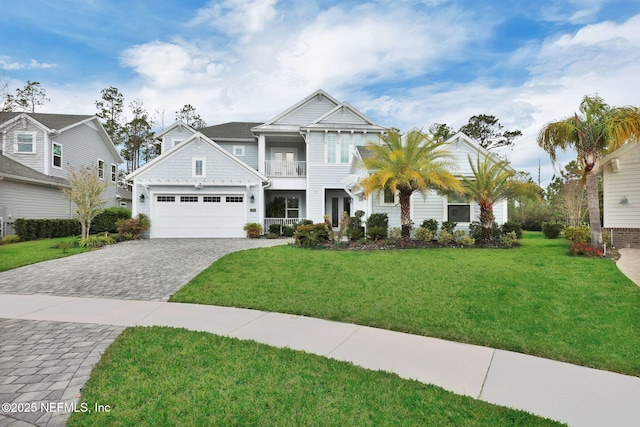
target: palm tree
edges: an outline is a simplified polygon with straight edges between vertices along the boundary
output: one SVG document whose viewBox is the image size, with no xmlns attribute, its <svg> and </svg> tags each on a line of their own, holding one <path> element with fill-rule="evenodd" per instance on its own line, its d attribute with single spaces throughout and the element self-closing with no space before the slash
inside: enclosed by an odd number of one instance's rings
<svg viewBox="0 0 640 427">
<path fill-rule="evenodd" d="M 403 137 L 397 130 L 391 130 L 384 136 L 380 137 L 379 143 L 370 143 L 368 147 L 371 155 L 363 159 L 364 167 L 371 173 L 360 181 L 366 198 L 375 191 L 388 190 L 398 193 L 401 212 L 402 238 L 409 238 L 411 225 L 410 202 L 411 195 L 417 191 L 424 194 L 431 189 L 442 192 L 464 192 L 461 183 L 450 171 L 453 166 L 453 161 L 448 153 L 443 147 L 444 141 L 438 142 L 432 141 L 422 131 L 411 131 Z"/>
<path fill-rule="evenodd" d="M 610 107 L 599 95 L 584 97 L 579 108 L 581 116 L 577 114 L 559 121 L 547 124 L 540 132 L 537 139 L 538 145 L 550 154 L 551 160 L 555 163 L 557 150 L 571 148 L 575 149 L 582 164 L 585 176 L 588 207 L 592 241 L 592 245 L 598 249 L 603 248 L 599 208 L 597 174 L 601 157 L 606 154 L 615 150 L 631 139 L 638 139 L 640 135 L 640 109 L 632 106 L 620 107 Z"/>
<path fill-rule="evenodd" d="M 473 173 L 473 177 L 463 177 L 462 179 L 467 196 L 477 202 L 480 208 L 480 221 L 482 228 L 481 240 L 486 241 L 491 240 L 493 224 L 495 220 L 492 207 L 497 203 L 508 198 L 520 196 L 535 197 L 538 187 L 532 182 L 523 182 L 515 179 L 516 173 L 505 160 L 495 161 L 491 156 L 487 156 L 481 161 L 479 156 L 474 163 L 469 155 L 469 163 Z"/>
</svg>

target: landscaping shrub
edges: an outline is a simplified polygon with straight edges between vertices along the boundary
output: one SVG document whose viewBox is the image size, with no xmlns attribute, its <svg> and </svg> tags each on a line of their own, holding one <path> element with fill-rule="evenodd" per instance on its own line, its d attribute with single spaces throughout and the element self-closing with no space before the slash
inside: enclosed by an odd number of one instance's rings
<svg viewBox="0 0 640 427">
<path fill-rule="evenodd" d="M 550 239 L 554 239 L 558 238 L 564 227 L 564 225 L 560 223 L 543 223 L 542 226 L 542 231 L 546 238 Z"/>
<path fill-rule="evenodd" d="M 113 207 L 105 209 L 99 214 L 94 217 L 91 223 L 90 232 L 95 234 L 107 232 L 114 233 L 117 231 L 116 222 L 120 219 L 125 220 L 131 218 L 131 212 L 129 209 L 122 207 Z"/>
<path fill-rule="evenodd" d="M 352 241 L 357 241 L 363 239 L 365 235 L 364 227 L 362 225 L 362 216 L 364 216 L 364 211 L 359 210 L 354 213 L 355 216 L 349 217 L 347 227 L 346 234 L 348 238 Z"/>
<path fill-rule="evenodd" d="M 260 238 L 263 233 L 263 228 L 261 224 L 257 223 L 248 223 L 243 227 L 244 231 L 246 231 L 248 239 L 249 238 Z"/>
<path fill-rule="evenodd" d="M 14 225 L 16 233 L 22 241 L 26 241 L 38 239 L 73 236 L 81 234 L 81 225 L 79 221 L 75 219 L 28 219 L 20 218 L 15 220 Z"/>
<path fill-rule="evenodd" d="M 469 234 L 472 238 L 476 239 L 480 239 L 482 236 L 482 227 L 479 221 L 474 221 L 469 224 Z"/>
<path fill-rule="evenodd" d="M 151 224 L 151 223 L 147 216 L 141 213 L 136 216 L 136 218 L 132 218 L 124 220 L 120 218 L 116 223 L 117 230 L 119 234 L 128 240 L 133 240 L 139 238 L 141 233 L 149 229 Z"/>
<path fill-rule="evenodd" d="M 501 229 L 501 234 L 504 235 L 511 232 L 515 232 L 517 239 L 521 239 L 522 237 L 522 228 L 520 224 L 516 222 L 509 221 L 504 223 L 503 222 Z"/>
<path fill-rule="evenodd" d="M 280 224 L 271 224 L 269 227 L 269 232 L 270 234 L 274 234 L 278 236 L 280 236 L 280 235 L 282 232 L 281 228 L 282 228 Z"/>
<path fill-rule="evenodd" d="M 421 228 L 429 229 L 432 233 L 433 234 L 435 235 L 438 229 L 438 225 L 439 225 L 438 221 L 434 219 L 426 219 L 421 223 Z"/>
<path fill-rule="evenodd" d="M 399 227 L 392 227 L 389 231 L 389 238 L 395 240 L 400 239 L 400 238 L 402 234 L 402 229 Z"/>
<path fill-rule="evenodd" d="M 462 246 L 466 247 L 470 247 L 475 245 L 475 239 L 469 236 L 468 236 L 465 235 L 460 238 L 459 242 Z"/>
<path fill-rule="evenodd" d="M 116 243 L 115 240 L 108 235 L 104 234 L 105 235 L 97 235 L 91 236 L 86 239 L 80 241 L 78 246 L 89 248 L 97 248 Z"/>
<path fill-rule="evenodd" d="M 576 227 L 567 227 L 562 231 L 562 235 L 566 238 L 574 243 L 590 243 L 591 241 L 590 227 L 587 225 L 583 225 Z"/>
<path fill-rule="evenodd" d="M 423 227 L 419 227 L 416 231 L 416 237 L 419 241 L 426 242 L 430 242 L 433 238 L 434 233 L 431 229 Z"/>
<path fill-rule="evenodd" d="M 320 244 L 330 240 L 330 234 L 326 224 L 324 223 L 319 223 L 317 224 L 305 224 L 298 226 L 294 235 L 295 243 L 301 246 L 308 247 L 318 246 Z"/>
<path fill-rule="evenodd" d="M 293 237 L 296 227 L 294 226 L 290 226 L 286 225 L 282 227 L 282 235 L 285 237 Z"/>
<path fill-rule="evenodd" d="M 456 222 L 448 221 L 443 221 L 441 226 L 441 230 L 445 231 L 451 234 L 452 234 L 457 224 Z"/>
<path fill-rule="evenodd" d="M 15 235 L 8 235 L 0 239 L 0 245 L 4 244 L 8 244 L 20 242 L 20 240 L 19 236 Z"/>
<path fill-rule="evenodd" d="M 514 231 L 510 231 L 500 236 L 500 241 L 503 246 L 507 248 L 511 248 L 515 246 L 517 242 L 518 238 L 516 232 Z"/>
<path fill-rule="evenodd" d="M 440 229 L 442 230 L 438 233 L 437 239 L 438 243 L 443 245 L 447 245 L 451 244 L 455 242 L 453 235 L 453 234 L 444 229 Z"/>
<path fill-rule="evenodd" d="M 599 257 L 603 256 L 603 252 L 599 249 L 594 249 L 589 243 L 581 242 L 573 243 L 569 248 L 567 253 L 571 256 L 580 256 L 595 257 Z"/>
<path fill-rule="evenodd" d="M 369 216 L 366 223 L 366 233 L 368 238 L 375 240 L 386 239 L 388 236 L 388 215 L 385 213 L 374 213 Z"/>
</svg>

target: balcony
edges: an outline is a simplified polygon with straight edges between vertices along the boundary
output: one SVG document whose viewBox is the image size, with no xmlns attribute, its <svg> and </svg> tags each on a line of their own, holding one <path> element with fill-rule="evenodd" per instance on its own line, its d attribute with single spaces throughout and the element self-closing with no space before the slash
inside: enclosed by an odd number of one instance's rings
<svg viewBox="0 0 640 427">
<path fill-rule="evenodd" d="M 265 174 L 267 177 L 288 178 L 297 178 L 306 177 L 306 161 L 294 161 L 272 160 L 265 160 Z"/>
</svg>

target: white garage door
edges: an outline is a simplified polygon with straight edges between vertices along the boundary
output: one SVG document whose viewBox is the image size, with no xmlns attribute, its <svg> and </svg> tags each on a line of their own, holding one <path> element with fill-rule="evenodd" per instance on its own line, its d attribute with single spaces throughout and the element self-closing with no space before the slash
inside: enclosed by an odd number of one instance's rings
<svg viewBox="0 0 640 427">
<path fill-rule="evenodd" d="M 153 196 L 151 237 L 160 238 L 174 238 L 187 237 L 191 238 L 220 237 L 245 237 L 246 234 L 243 229 L 245 214 L 245 201 L 243 195 L 220 195 L 212 194 L 204 195 L 165 194 Z"/>
</svg>

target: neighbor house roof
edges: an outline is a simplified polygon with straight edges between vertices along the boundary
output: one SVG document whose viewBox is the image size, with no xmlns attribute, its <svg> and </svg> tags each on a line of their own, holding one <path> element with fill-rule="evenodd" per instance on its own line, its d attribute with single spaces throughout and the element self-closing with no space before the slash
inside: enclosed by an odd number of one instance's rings
<svg viewBox="0 0 640 427">
<path fill-rule="evenodd" d="M 0 115 L 0 123 L 3 123 L 12 119 L 19 115 L 24 114 L 30 117 L 50 130 L 60 130 L 70 126 L 93 118 L 95 116 L 89 115 L 78 115 L 62 114 L 40 113 L 7 112 Z"/>
<path fill-rule="evenodd" d="M 198 129 L 196 130 L 211 139 L 216 140 L 218 139 L 223 140 L 255 140 L 254 134 L 251 129 L 262 124 L 261 122 L 230 122 Z"/>
<path fill-rule="evenodd" d="M 68 186 L 68 182 L 66 179 L 45 175 L 18 162 L 3 155 L 1 150 L 0 153 L 0 178 L 11 180 L 51 186 Z"/>
</svg>

